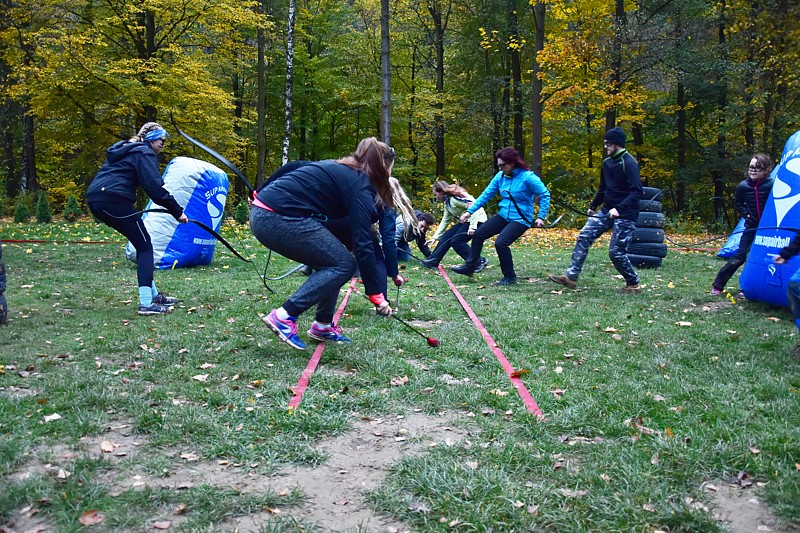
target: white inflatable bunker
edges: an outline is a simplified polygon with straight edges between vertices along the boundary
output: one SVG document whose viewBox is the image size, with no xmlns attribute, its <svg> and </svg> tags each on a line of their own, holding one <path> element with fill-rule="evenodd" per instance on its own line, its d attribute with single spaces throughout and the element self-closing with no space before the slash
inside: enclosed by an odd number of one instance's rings
<svg viewBox="0 0 800 533">
<path fill-rule="evenodd" d="M 189 219 L 198 220 L 219 233 L 229 186 L 227 174 L 217 167 L 201 160 L 184 157 L 176 157 L 168 165 L 163 176 L 165 187 L 184 208 L 184 212 Z M 142 218 L 152 240 L 154 252 L 154 266 L 159 269 L 167 269 L 211 264 L 216 244 L 216 239 L 202 228 L 194 224 L 180 224 L 171 215 L 164 213 L 145 213 Z M 130 242 L 126 245 L 126 255 L 131 261 L 136 261 L 136 252 Z M 151 200 L 146 209 L 160 208 Z"/>
<path fill-rule="evenodd" d="M 750 252 L 740 278 L 740 286 L 748 299 L 762 301 L 781 306 L 788 306 L 787 288 L 790 278 L 800 267 L 800 255 L 781 265 L 775 264 L 773 260 L 783 247 L 787 246 L 798 232 L 786 228 L 800 228 L 800 130 L 786 142 L 780 162 L 771 174 L 774 180 L 772 191 L 768 199 Z"/>
</svg>

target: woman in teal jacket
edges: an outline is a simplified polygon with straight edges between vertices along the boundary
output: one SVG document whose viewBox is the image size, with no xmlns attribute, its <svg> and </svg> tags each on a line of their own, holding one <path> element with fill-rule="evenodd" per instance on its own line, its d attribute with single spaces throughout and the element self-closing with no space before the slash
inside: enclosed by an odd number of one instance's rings
<svg viewBox="0 0 800 533">
<path fill-rule="evenodd" d="M 496 195 L 500 195 L 499 212 L 478 228 L 473 235 L 470 255 L 463 265 L 450 268 L 456 273 L 472 276 L 478 267 L 484 241 L 491 236 L 498 235 L 495 246 L 504 278 L 495 283 L 500 286 L 515 284 L 517 280 L 510 247 L 530 226 L 543 227 L 550 203 L 550 192 L 537 175 L 531 171 L 517 150 L 508 146 L 498 151 L 495 155 L 499 171 L 479 197 L 462 215 L 460 221 L 465 224 L 474 213 L 483 207 Z M 457 245 L 464 236 L 460 235 L 454 238 L 453 246 Z M 538 215 L 535 210 L 535 203 L 538 199 L 539 205 Z"/>
</svg>

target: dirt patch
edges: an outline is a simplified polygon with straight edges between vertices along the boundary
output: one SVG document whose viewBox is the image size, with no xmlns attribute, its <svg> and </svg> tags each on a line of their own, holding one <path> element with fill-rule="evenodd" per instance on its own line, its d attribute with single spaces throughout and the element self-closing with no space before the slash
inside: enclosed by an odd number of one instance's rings
<svg viewBox="0 0 800 533">
<path fill-rule="evenodd" d="M 454 446 L 468 435 L 465 429 L 454 426 L 447 416 L 432 417 L 416 413 L 410 415 L 368 420 L 359 420 L 353 424 L 351 430 L 337 437 L 321 441 L 317 448 L 328 456 L 326 463 L 314 468 L 303 467 L 283 469 L 270 479 L 271 487 L 277 492 L 289 489 L 301 489 L 308 498 L 301 506 L 281 510 L 281 515 L 310 523 L 325 531 L 386 531 L 399 532 L 409 530 L 404 525 L 376 515 L 364 500 L 364 493 L 379 487 L 387 476 L 390 468 L 405 456 L 436 446 Z M 230 524 L 240 531 L 258 531 L 260 526 L 275 516 L 264 513 L 245 517 Z"/>
<path fill-rule="evenodd" d="M 781 522 L 761 499 L 758 492 L 751 488 L 742 488 L 721 482 L 714 485 L 716 490 L 708 492 L 709 498 L 713 505 L 715 517 L 724 522 L 727 528 L 733 533 L 753 533 L 757 532 L 790 533 L 799 531 L 790 525 Z"/>
</svg>

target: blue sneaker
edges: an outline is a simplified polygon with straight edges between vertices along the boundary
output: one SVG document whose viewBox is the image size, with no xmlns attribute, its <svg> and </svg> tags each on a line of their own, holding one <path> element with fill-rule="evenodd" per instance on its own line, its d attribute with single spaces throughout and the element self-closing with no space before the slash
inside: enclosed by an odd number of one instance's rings
<svg viewBox="0 0 800 533">
<path fill-rule="evenodd" d="M 268 315 L 262 318 L 262 322 L 280 338 L 281 340 L 297 350 L 306 350 L 306 344 L 298 337 L 298 328 L 295 317 L 290 317 L 285 320 L 280 319 L 277 315 L 274 309 Z"/>
<path fill-rule="evenodd" d="M 333 322 L 330 327 L 326 328 L 319 327 L 316 320 L 308 331 L 309 337 L 319 341 L 332 341 L 338 343 L 351 343 L 350 339 L 342 335 L 342 329 L 335 324 Z"/>
</svg>

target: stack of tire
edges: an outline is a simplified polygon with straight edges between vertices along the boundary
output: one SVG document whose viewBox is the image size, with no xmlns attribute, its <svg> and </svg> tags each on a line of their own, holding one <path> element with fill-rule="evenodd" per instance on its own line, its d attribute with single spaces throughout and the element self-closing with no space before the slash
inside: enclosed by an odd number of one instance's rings
<svg viewBox="0 0 800 533">
<path fill-rule="evenodd" d="M 661 189 L 650 187 L 643 187 L 644 194 L 640 203 L 640 210 L 637 220 L 632 243 L 628 246 L 628 258 L 635 267 L 646 268 L 659 268 L 667 254 L 667 246 L 664 242 L 665 237 L 664 228 L 665 216 L 662 212 Z"/>
<path fill-rule="evenodd" d="M 0 324 L 7 324 L 8 316 L 8 310 L 7 301 L 5 296 L 6 282 L 6 271 L 4 263 L 2 259 L 2 244 L 0 241 Z"/>
</svg>

